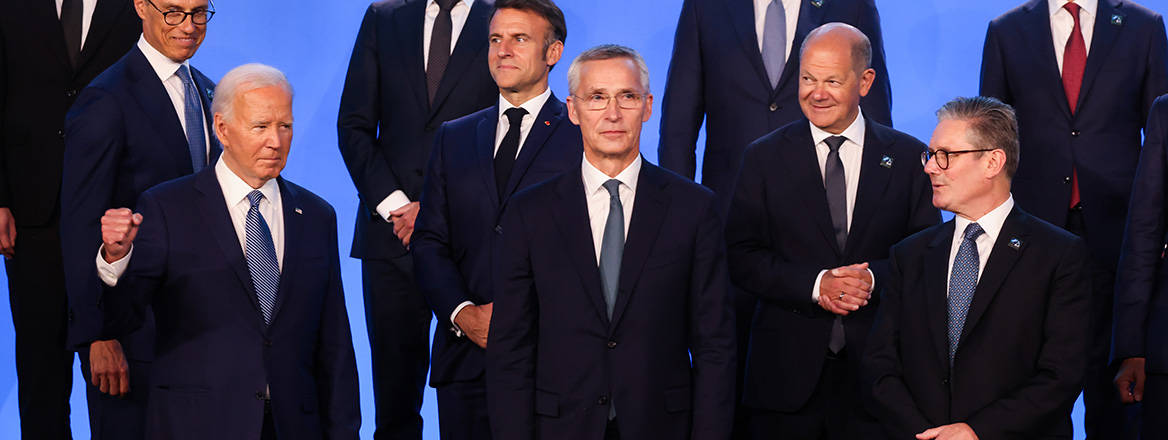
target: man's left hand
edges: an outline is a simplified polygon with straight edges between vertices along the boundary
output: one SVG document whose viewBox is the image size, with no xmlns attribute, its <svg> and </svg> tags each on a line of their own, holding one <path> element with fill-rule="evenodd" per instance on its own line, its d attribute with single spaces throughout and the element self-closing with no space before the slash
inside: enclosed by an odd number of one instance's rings
<svg viewBox="0 0 1168 440">
<path fill-rule="evenodd" d="M 978 437 L 971 427 L 964 423 L 956 423 L 932 428 L 918 434 L 914 437 L 919 440 L 929 440 L 933 439 L 940 440 L 978 440 Z"/>
<path fill-rule="evenodd" d="M 420 206 L 419 202 L 415 201 L 407 204 L 396 210 L 390 212 L 390 219 L 393 224 L 394 232 L 405 247 L 409 247 L 411 237 L 414 230 L 414 226 Z"/>
</svg>

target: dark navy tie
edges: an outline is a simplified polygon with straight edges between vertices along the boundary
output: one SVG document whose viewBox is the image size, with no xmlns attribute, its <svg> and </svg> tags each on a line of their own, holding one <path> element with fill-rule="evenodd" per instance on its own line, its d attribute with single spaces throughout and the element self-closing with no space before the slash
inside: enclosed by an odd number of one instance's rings
<svg viewBox="0 0 1168 440">
<path fill-rule="evenodd" d="M 948 327 L 949 355 L 950 367 L 952 365 L 966 318 L 978 281 L 980 262 L 976 239 L 985 231 L 976 223 L 971 223 L 965 228 L 964 237 L 954 260 L 949 281 L 948 304 Z"/>
<path fill-rule="evenodd" d="M 254 190 L 247 195 L 250 205 L 245 222 L 245 254 L 248 267 L 265 323 L 270 325 L 276 302 L 280 277 L 280 271 L 273 241 L 268 225 L 259 211 L 259 203 L 265 196 L 258 190 Z"/>
<path fill-rule="evenodd" d="M 188 65 L 181 65 L 177 73 L 184 86 L 184 106 L 186 135 L 194 173 L 206 167 L 206 139 L 204 129 L 204 115 L 200 95 L 191 77 Z"/>
<path fill-rule="evenodd" d="M 503 112 L 509 123 L 509 127 L 496 153 L 494 160 L 494 165 L 498 196 L 502 200 L 506 191 L 508 182 L 511 175 L 519 148 L 522 119 L 529 112 L 521 107 L 514 107 Z"/>
<path fill-rule="evenodd" d="M 839 150 L 846 138 L 842 136 L 832 136 L 825 139 L 825 143 L 829 149 L 825 164 L 824 177 L 824 184 L 837 245 L 841 255 L 844 251 L 848 235 L 847 223 L 846 184 L 843 164 L 839 156 Z M 834 320 L 829 341 L 829 348 L 832 353 L 838 353 L 846 343 L 845 329 L 842 323 L 842 317 L 837 315 Z"/>
<path fill-rule="evenodd" d="M 766 9 L 764 21 L 763 43 L 761 49 L 761 53 L 771 86 L 776 88 L 786 63 L 786 25 L 785 10 L 781 0 L 771 0 Z"/>
<path fill-rule="evenodd" d="M 607 309 L 607 315 L 611 319 L 613 314 L 619 282 L 619 277 L 624 245 L 624 230 L 623 207 L 619 195 L 620 180 L 611 179 L 602 184 L 610 196 L 610 206 L 603 233 L 599 267 Z"/>
</svg>

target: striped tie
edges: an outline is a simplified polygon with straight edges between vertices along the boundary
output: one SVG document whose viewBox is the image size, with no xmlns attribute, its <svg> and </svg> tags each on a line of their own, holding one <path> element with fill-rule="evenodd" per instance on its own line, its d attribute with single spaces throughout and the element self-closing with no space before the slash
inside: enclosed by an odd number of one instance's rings
<svg viewBox="0 0 1168 440">
<path fill-rule="evenodd" d="M 258 301 L 266 324 L 270 324 L 275 307 L 280 279 L 280 271 L 274 245 L 268 225 L 259 211 L 259 203 L 265 196 L 258 190 L 254 190 L 247 195 L 250 205 L 245 222 L 245 236 L 246 240 L 245 255 L 249 272 L 251 276 Z"/>
</svg>

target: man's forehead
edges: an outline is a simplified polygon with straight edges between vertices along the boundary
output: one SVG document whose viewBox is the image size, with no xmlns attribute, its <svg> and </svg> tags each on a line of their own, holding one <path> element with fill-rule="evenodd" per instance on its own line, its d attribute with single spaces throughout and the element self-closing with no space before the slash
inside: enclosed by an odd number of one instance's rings
<svg viewBox="0 0 1168 440">
<path fill-rule="evenodd" d="M 191 10 L 203 8 L 204 9 L 208 7 L 209 2 L 206 0 L 153 0 L 156 6 L 163 10 L 170 9 L 189 9 Z"/>
<path fill-rule="evenodd" d="M 640 81 L 636 67 L 631 61 L 623 58 L 615 58 L 611 59 L 587 61 L 581 67 L 581 78 L 582 88 L 589 90 L 603 89 L 610 90 L 635 90 L 640 88 Z"/>
</svg>

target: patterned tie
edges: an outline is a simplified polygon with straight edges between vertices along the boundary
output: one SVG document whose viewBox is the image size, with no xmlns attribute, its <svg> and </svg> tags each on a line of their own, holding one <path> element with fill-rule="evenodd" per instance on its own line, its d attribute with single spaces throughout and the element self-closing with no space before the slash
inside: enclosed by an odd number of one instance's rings
<svg viewBox="0 0 1168 440">
<path fill-rule="evenodd" d="M 258 301 L 266 324 L 270 324 L 276 302 L 280 278 L 280 271 L 273 241 L 268 225 L 259 211 L 259 203 L 264 197 L 261 191 L 253 190 L 247 196 L 250 205 L 245 222 L 245 256 Z"/>
<path fill-rule="evenodd" d="M 63 0 L 59 16 L 65 40 L 66 47 L 71 64 L 76 70 L 82 46 L 81 36 L 82 30 L 83 0 Z"/>
<path fill-rule="evenodd" d="M 772 89 L 776 88 L 786 63 L 786 23 L 785 10 L 781 0 L 771 0 L 766 9 L 764 25 L 763 42 L 761 50 L 764 63 Z"/>
<path fill-rule="evenodd" d="M 951 367 L 953 362 L 965 321 L 978 281 L 980 263 L 976 240 L 985 231 L 976 223 L 970 223 L 965 229 L 962 242 L 954 259 L 949 282 L 948 303 L 948 323 L 949 357 Z"/>
<path fill-rule="evenodd" d="M 599 267 L 608 317 L 612 318 L 618 290 L 620 269 L 623 254 L 624 238 L 623 206 L 619 196 L 619 186 L 621 182 L 616 179 L 611 179 L 602 184 L 610 196 L 610 206 L 603 233 Z"/>
<path fill-rule="evenodd" d="M 825 143 L 829 149 L 825 164 L 824 179 L 824 184 L 837 245 L 841 255 L 844 251 L 848 235 L 847 224 L 846 183 L 842 161 L 839 156 L 839 150 L 846 138 L 842 136 L 832 136 L 825 139 Z M 832 353 L 837 353 L 844 347 L 846 340 L 842 318 L 837 315 L 834 320 L 828 346 Z"/>
<path fill-rule="evenodd" d="M 451 53 L 452 25 L 451 11 L 456 3 L 456 0 L 435 0 L 439 7 L 439 11 L 432 28 L 427 60 L 426 74 L 429 103 L 433 104 L 438 87 L 448 64 Z"/>
<path fill-rule="evenodd" d="M 1063 60 L 1062 77 L 1063 86 L 1071 113 L 1075 114 L 1084 73 L 1087 55 L 1085 41 L 1081 32 L 1079 12 L 1081 8 L 1077 3 L 1069 2 L 1063 6 L 1073 17 L 1074 25 L 1065 47 Z M 1077 170 L 1072 168 L 1072 183 L 1070 203 L 1070 208 L 1075 208 L 1081 201 Z"/>
<path fill-rule="evenodd" d="M 206 141 L 204 129 L 204 115 L 200 95 L 190 74 L 188 65 L 183 64 L 176 73 L 182 81 L 184 88 L 184 104 L 186 136 L 188 141 L 188 146 L 194 173 L 202 170 L 206 165 Z"/>
<path fill-rule="evenodd" d="M 509 123 L 509 127 L 496 153 L 494 160 L 494 165 L 497 188 L 499 199 L 502 200 L 518 153 L 522 118 L 528 113 L 524 108 L 514 107 L 503 112 Z"/>
</svg>

